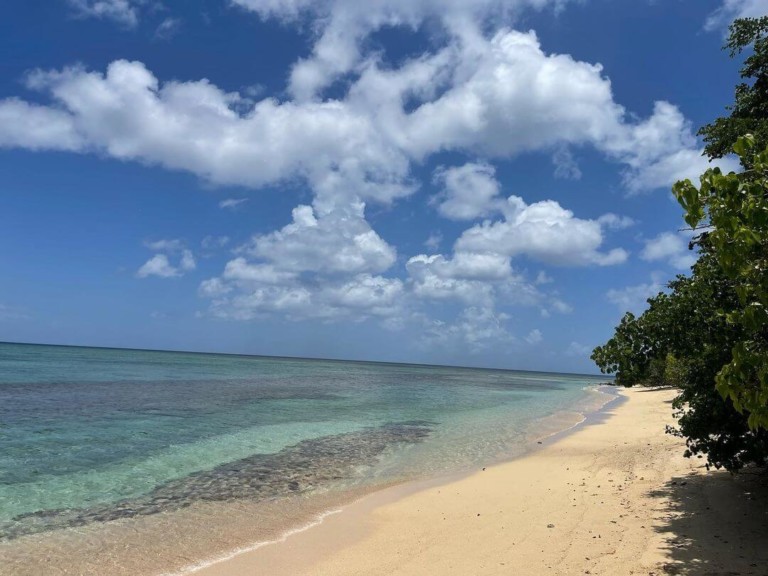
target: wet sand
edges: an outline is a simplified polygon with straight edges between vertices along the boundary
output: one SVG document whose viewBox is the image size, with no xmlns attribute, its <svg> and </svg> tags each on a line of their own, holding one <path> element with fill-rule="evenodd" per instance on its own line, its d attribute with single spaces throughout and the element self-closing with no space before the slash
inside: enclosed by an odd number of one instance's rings
<svg viewBox="0 0 768 576">
<path fill-rule="evenodd" d="M 764 475 L 746 473 L 734 478 L 724 471 L 706 471 L 702 460 L 682 458 L 683 440 L 664 434 L 664 425 L 671 422 L 671 400 L 676 393 L 669 390 L 626 390 L 623 402 L 615 403 L 595 421 L 526 456 L 449 482 L 414 483 L 388 489 L 365 497 L 313 527 L 272 544 L 193 571 L 199 576 L 248 575 L 293 576 L 499 574 L 533 575 L 552 574 L 651 575 L 672 574 L 706 575 L 768 574 L 768 484 Z"/>
</svg>

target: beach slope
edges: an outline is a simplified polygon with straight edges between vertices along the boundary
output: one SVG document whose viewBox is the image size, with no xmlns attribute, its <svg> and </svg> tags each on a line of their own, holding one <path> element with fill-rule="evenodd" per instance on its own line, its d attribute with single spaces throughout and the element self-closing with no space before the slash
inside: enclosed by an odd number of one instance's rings
<svg viewBox="0 0 768 576">
<path fill-rule="evenodd" d="M 768 500 L 763 481 L 748 473 L 735 479 L 726 473 L 705 471 L 701 460 L 682 458 L 683 440 L 664 434 L 664 425 L 671 422 L 672 390 L 622 390 L 623 399 L 610 407 L 596 420 L 524 457 L 447 483 L 393 488 L 365 498 L 326 519 L 320 525 L 287 538 L 284 542 L 262 547 L 195 572 L 202 576 L 269 574 L 273 576 L 300 575 L 437 575 L 460 574 L 484 575 L 601 574 L 763 574 L 768 562 Z"/>
</svg>

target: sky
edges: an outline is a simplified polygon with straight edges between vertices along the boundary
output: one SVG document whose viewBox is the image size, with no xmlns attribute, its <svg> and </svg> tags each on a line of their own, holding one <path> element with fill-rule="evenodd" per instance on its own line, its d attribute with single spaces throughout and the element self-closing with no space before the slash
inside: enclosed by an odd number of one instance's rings
<svg viewBox="0 0 768 576">
<path fill-rule="evenodd" d="M 732 19 L 768 13 L 766 0 L 10 0 L 0 21 L 0 341 L 127 347 L 425 363 L 592 373 L 591 348 L 605 342 L 626 310 L 641 312 L 647 299 L 696 260 L 670 185 L 710 168 L 696 130 L 727 112 L 739 67 L 721 48 Z M 726 171 L 738 168 L 732 157 L 717 162 Z"/>
</svg>

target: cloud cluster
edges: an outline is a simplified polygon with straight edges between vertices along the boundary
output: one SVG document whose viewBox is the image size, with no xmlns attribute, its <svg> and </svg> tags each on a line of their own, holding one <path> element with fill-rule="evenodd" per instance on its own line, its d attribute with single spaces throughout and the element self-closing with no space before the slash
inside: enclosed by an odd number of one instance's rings
<svg viewBox="0 0 768 576">
<path fill-rule="evenodd" d="M 759 17 L 768 15 L 768 2 L 765 0 L 723 0 L 722 5 L 709 16 L 705 24 L 705 29 L 710 30 L 716 30 L 728 26 L 735 18 Z"/>
<path fill-rule="evenodd" d="M 191 250 L 187 249 L 182 241 L 177 239 L 164 239 L 144 244 L 150 250 L 157 252 L 139 268 L 135 275 L 139 278 L 147 278 L 151 276 L 162 278 L 171 278 L 180 277 L 196 268 L 196 261 Z M 171 258 L 175 258 L 178 262 L 174 266 L 171 262 Z"/>
<path fill-rule="evenodd" d="M 133 27 L 137 25 L 139 21 L 138 6 L 143 3 L 141 0 L 68 0 L 75 12 L 78 16 L 112 20 L 122 25 L 129 27 Z"/>
<path fill-rule="evenodd" d="M 697 255 L 688 248 L 690 235 L 678 234 L 667 232 L 645 241 L 645 245 L 640 255 L 643 260 L 651 262 L 664 261 L 676 269 L 687 271 L 697 261 Z"/>
<path fill-rule="evenodd" d="M 678 178 L 697 175 L 705 164 L 688 121 L 672 103 L 657 102 L 650 117 L 637 119 L 614 99 L 611 84 L 600 65 L 545 51 L 535 33 L 511 29 L 522 10 L 563 10 L 567 0 L 231 0 L 261 17 L 308 28 L 316 34 L 310 55 L 292 65 L 285 100 L 226 91 L 207 81 L 162 81 L 141 62 L 116 60 L 102 72 L 75 66 L 57 70 L 37 70 L 28 75 L 25 87 L 37 93 L 35 99 L 0 99 L 0 147 L 90 153 L 190 172 L 211 183 L 259 188 L 283 184 L 308 187 L 314 198 L 293 209 L 292 221 L 281 229 L 257 235 L 238 248 L 221 275 L 202 282 L 199 293 L 211 299 L 214 314 L 245 319 L 276 311 L 294 317 L 412 318 L 423 301 L 452 300 L 464 308 L 452 322 L 427 323 L 434 337 L 459 338 L 475 347 L 490 337 L 504 337 L 508 317 L 498 307 L 505 302 L 538 305 L 545 311 L 568 312 L 569 306 L 512 267 L 516 259 L 523 258 L 553 266 L 609 266 L 626 261 L 626 250 L 604 248 L 607 232 L 633 224 L 627 219 L 611 214 L 585 220 L 552 200 L 529 204 L 517 196 L 503 197 L 492 162 L 536 151 L 552 157 L 557 177 L 576 179 L 582 175 L 572 151 L 589 147 L 619 167 L 627 192 L 634 193 L 669 185 Z M 405 276 L 396 277 L 397 251 L 365 220 L 365 204 L 390 204 L 418 190 L 413 168 L 447 152 L 466 158 L 465 163 L 436 169 L 432 182 L 440 189 L 432 201 L 438 214 L 448 219 L 469 222 L 448 254 L 421 254 L 405 259 Z M 417 30 L 426 25 L 433 31 L 430 48 L 392 65 L 384 52 L 369 49 L 371 35 L 387 26 Z M 177 277 L 196 267 L 190 250 L 170 244 L 153 248 L 157 253 L 138 270 L 137 276 Z M 70 0 L 83 14 L 136 24 L 138 2 L 126 0 Z M 220 202 L 220 208 L 235 209 L 246 199 L 233 197 Z M 436 252 L 443 236 L 433 233 L 427 243 Z"/>
<path fill-rule="evenodd" d="M 274 18 L 287 23 L 302 23 L 307 19 L 311 20 L 318 35 L 310 56 L 295 63 L 290 74 L 289 91 L 298 100 L 307 100 L 315 98 L 338 78 L 358 68 L 366 56 L 363 46 L 365 39 L 374 32 L 385 27 L 405 27 L 415 31 L 426 22 L 438 22 L 447 35 L 454 37 L 472 35 L 491 18 L 498 28 L 502 23 L 508 22 L 525 9 L 560 9 L 570 0 L 371 0 L 364 2 L 353 0 L 232 0 L 234 4 L 255 12 L 263 19 Z"/>
<path fill-rule="evenodd" d="M 599 251 L 604 239 L 604 229 L 614 223 L 614 215 L 595 220 L 586 220 L 575 217 L 573 213 L 551 200 L 527 205 L 522 198 L 511 196 L 499 207 L 505 218 L 494 221 L 487 220 L 466 230 L 456 242 L 456 249 L 461 252 L 497 253 L 509 257 L 525 255 L 534 260 L 557 266 L 612 265 L 623 263 L 629 255 L 624 249 L 615 248 L 607 252 Z"/>
<path fill-rule="evenodd" d="M 396 261 L 396 251 L 381 238 L 370 226 L 364 216 L 364 203 L 358 202 L 350 205 L 345 205 L 323 212 L 317 211 L 311 206 L 301 205 L 293 210 L 293 221 L 281 229 L 266 235 L 256 236 L 241 250 L 254 257 L 272 261 L 285 270 L 293 272 L 322 272 L 326 274 L 353 274 L 365 272 L 372 273 L 384 272 Z"/>
<path fill-rule="evenodd" d="M 206 80 L 162 83 L 140 62 L 114 61 L 103 74 L 76 67 L 55 71 L 36 71 L 27 77 L 27 86 L 50 96 L 49 105 L 32 104 L 18 99 L 0 100 L 0 146 L 102 153 L 118 159 L 138 161 L 191 172 L 217 184 L 242 185 L 257 188 L 302 178 L 320 199 L 339 196 L 385 203 L 414 192 L 410 165 L 446 149 L 494 158 L 507 158 L 524 151 L 547 150 L 566 145 L 590 145 L 625 166 L 625 182 L 631 191 L 670 184 L 674 178 L 699 172 L 700 165 L 686 170 L 686 162 L 698 155 L 690 127 L 675 106 L 658 102 L 651 118 L 635 123 L 613 99 L 610 84 L 600 66 L 577 61 L 567 55 L 545 54 L 534 34 L 504 29 L 487 38 L 477 30 L 466 38 L 454 39 L 438 51 L 408 61 L 394 70 L 371 56 L 343 99 L 281 102 L 268 97 L 255 103 L 241 94 L 224 92 Z"/>
</svg>

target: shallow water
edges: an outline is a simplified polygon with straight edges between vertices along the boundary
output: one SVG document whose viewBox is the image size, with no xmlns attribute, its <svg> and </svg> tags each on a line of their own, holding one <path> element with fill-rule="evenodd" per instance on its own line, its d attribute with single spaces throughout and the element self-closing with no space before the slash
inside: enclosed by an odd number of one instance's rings
<svg viewBox="0 0 768 576">
<path fill-rule="evenodd" d="M 79 532 L 108 546 L 101 528 L 124 522 L 150 522 L 149 517 L 183 513 L 195 522 L 210 521 L 225 508 L 257 506 L 250 513 L 259 515 L 277 501 L 290 502 L 291 514 L 276 514 L 276 518 L 300 517 L 302 508 L 315 510 L 322 497 L 364 491 L 393 482 L 450 473 L 522 453 L 537 438 L 570 426 L 599 402 L 590 386 L 605 381 L 602 377 L 408 365 L 160 352 L 0 344 L 0 544 L 18 560 L 31 537 L 40 551 L 45 537 L 77 544 Z M 270 528 L 265 517 L 261 529 Z"/>
</svg>

